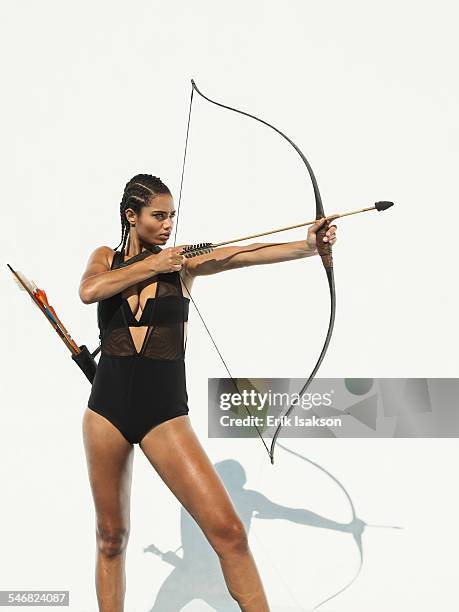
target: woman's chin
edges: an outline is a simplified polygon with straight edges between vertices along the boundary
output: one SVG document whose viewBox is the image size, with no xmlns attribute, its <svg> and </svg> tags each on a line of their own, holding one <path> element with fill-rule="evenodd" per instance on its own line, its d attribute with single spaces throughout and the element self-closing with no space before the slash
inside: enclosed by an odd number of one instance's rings
<svg viewBox="0 0 459 612">
<path fill-rule="evenodd" d="M 154 238 L 149 241 L 149 246 L 161 246 L 165 244 L 167 242 L 168 238 L 169 237 L 159 237 L 161 236 Z"/>
</svg>

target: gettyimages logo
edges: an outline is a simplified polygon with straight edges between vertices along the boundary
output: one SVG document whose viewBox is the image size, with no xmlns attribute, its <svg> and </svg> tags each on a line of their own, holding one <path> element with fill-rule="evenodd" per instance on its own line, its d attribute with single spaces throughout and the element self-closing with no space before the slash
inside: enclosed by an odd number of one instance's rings
<svg viewBox="0 0 459 612">
<path fill-rule="evenodd" d="M 236 406 L 244 405 L 259 410 L 263 410 L 266 405 L 270 407 L 281 407 L 287 405 L 299 406 L 304 409 L 308 410 L 314 407 L 327 406 L 331 406 L 332 402 L 332 393 L 328 392 L 324 393 L 312 393 L 306 392 L 301 397 L 298 393 L 278 392 L 270 390 L 264 393 L 258 392 L 254 388 L 249 391 L 245 389 L 240 393 L 220 393 L 220 408 L 223 410 L 228 410 Z"/>
<path fill-rule="evenodd" d="M 300 396 L 298 391 L 305 382 L 301 379 L 245 379 L 211 378 L 209 382 L 208 392 L 209 437 L 253 437 L 257 435 L 256 427 L 267 437 L 271 437 L 278 426 L 283 425 L 283 437 L 457 437 L 459 433 L 459 418 L 456 406 L 459 388 L 459 379 L 394 378 L 336 379 L 315 379 L 306 393 Z M 292 410 L 286 419 L 284 415 L 292 405 Z"/>
</svg>

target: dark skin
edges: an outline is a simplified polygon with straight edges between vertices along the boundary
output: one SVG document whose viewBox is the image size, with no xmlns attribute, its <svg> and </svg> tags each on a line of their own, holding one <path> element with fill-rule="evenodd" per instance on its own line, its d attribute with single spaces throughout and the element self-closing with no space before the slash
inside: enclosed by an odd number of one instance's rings
<svg viewBox="0 0 459 612">
<path fill-rule="evenodd" d="M 93 303 L 119 293 L 126 297 L 135 317 L 139 320 L 147 299 L 155 296 L 158 274 L 177 271 L 181 275 L 183 296 L 187 296 L 195 278 L 245 266 L 265 264 L 317 255 L 316 232 L 324 221 L 320 221 L 309 227 L 306 240 L 283 243 L 256 243 L 243 246 L 218 248 L 210 253 L 187 259 L 181 255 L 182 247 L 163 248 L 172 232 L 175 211 L 171 195 L 156 195 L 138 214 L 128 208 L 125 213 L 131 227 L 125 255 L 125 261 L 152 245 L 163 246 L 162 252 L 120 269 L 110 270 L 115 251 L 106 246 L 99 247 L 91 255 L 80 283 L 79 296 L 85 304 Z M 269 612 L 269 606 L 257 568 L 249 547 L 244 527 L 221 480 L 192 428 L 189 416 L 176 417 L 156 426 L 145 435 L 139 445 L 149 462 L 179 501 L 194 518 L 218 556 L 229 592 L 244 612 Z M 96 511 L 96 589 L 100 612 L 123 612 L 125 593 L 125 556 L 130 528 L 130 497 L 134 448 L 110 421 L 88 408 L 84 412 L 82 426 L 88 473 Z M 129 327 L 135 346 L 139 352 L 147 327 Z M 333 245 L 336 241 L 336 225 L 331 225 L 324 238 Z"/>
</svg>

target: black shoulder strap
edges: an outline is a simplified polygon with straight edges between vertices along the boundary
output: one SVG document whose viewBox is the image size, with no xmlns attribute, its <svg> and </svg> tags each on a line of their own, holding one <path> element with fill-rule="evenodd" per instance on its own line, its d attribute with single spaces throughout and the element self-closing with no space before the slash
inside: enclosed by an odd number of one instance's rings
<svg viewBox="0 0 459 612">
<path fill-rule="evenodd" d="M 145 258 L 154 254 L 157 254 L 163 250 L 157 245 L 153 245 L 147 249 L 146 249 L 137 255 L 134 256 L 125 262 L 124 261 L 124 250 L 123 253 L 123 259 L 121 263 L 120 263 L 118 267 L 124 267 L 141 260 L 145 259 Z"/>
<path fill-rule="evenodd" d="M 120 265 L 124 260 L 124 249 L 121 250 L 123 251 L 115 251 L 111 266 L 111 270 L 118 268 Z"/>
</svg>

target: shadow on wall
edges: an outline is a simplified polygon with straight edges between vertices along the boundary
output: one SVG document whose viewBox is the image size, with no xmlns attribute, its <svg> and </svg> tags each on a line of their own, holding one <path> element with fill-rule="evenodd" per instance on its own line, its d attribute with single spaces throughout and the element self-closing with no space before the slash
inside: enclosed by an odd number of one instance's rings
<svg viewBox="0 0 459 612">
<path fill-rule="evenodd" d="M 181 511 L 181 527 L 182 545 L 174 551 L 161 551 L 153 543 L 144 548 L 144 552 L 160 556 L 165 563 L 169 563 L 173 569 L 161 586 L 153 606 L 149 612 L 177 612 L 194 600 L 201 600 L 218 612 L 231 612 L 239 610 L 239 606 L 230 596 L 224 581 L 218 557 L 201 530 L 189 513 L 182 506 Z M 358 572 L 348 584 L 331 598 L 346 589 L 357 577 L 360 572 L 363 560 L 361 539 L 366 523 L 354 515 L 354 520 L 349 523 L 339 523 L 303 508 L 292 508 L 275 503 L 262 494 L 254 490 L 244 488 L 246 481 L 246 472 L 238 460 L 227 459 L 214 465 L 223 482 L 242 521 L 248 535 L 253 517 L 268 520 L 281 519 L 304 525 L 349 533 L 359 547 L 360 563 Z M 311 463 L 328 474 L 344 489 L 337 479 L 320 466 L 300 455 L 294 453 L 302 459 Z M 177 554 L 182 549 L 182 556 Z"/>
</svg>

